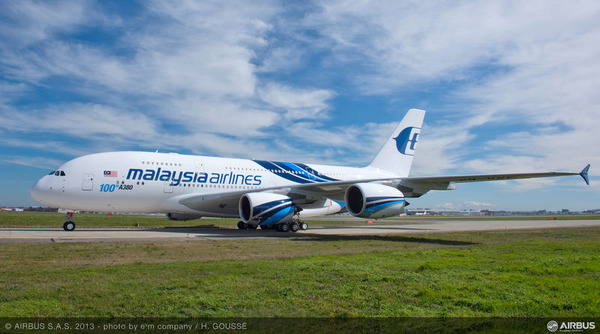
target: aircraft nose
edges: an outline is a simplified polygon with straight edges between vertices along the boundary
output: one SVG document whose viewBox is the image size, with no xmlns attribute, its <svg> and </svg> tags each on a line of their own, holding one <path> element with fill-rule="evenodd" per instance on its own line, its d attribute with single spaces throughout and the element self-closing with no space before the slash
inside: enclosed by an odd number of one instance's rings
<svg viewBox="0 0 600 334">
<path fill-rule="evenodd" d="M 50 194 L 51 188 L 51 181 L 50 176 L 44 176 L 36 182 L 30 191 L 30 196 L 35 200 L 40 203 L 48 205 L 48 198 Z"/>
</svg>

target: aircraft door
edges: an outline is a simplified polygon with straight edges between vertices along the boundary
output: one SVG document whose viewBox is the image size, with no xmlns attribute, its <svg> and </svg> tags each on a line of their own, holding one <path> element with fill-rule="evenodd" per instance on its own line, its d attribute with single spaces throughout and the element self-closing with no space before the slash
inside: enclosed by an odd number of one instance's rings
<svg viewBox="0 0 600 334">
<path fill-rule="evenodd" d="M 85 191 L 89 191 L 93 190 L 94 174 L 90 173 L 84 173 L 82 181 L 82 190 Z"/>
</svg>

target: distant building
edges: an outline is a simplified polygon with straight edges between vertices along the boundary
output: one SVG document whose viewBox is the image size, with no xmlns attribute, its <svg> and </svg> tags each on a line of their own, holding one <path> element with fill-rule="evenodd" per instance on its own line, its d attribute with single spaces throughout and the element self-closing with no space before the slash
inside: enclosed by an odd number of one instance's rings
<svg viewBox="0 0 600 334">
<path fill-rule="evenodd" d="M 5 211 L 18 212 L 22 212 L 25 210 L 22 208 L 6 207 L 2 208 L 0 210 Z"/>
</svg>

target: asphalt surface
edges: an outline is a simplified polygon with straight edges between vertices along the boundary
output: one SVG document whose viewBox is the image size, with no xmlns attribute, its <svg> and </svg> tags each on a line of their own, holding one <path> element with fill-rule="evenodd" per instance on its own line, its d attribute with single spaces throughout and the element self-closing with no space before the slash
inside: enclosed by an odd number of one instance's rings
<svg viewBox="0 0 600 334">
<path fill-rule="evenodd" d="M 422 220 L 405 224 L 383 225 L 363 223 L 361 226 L 311 227 L 306 231 L 292 232 L 278 232 L 274 230 L 242 230 L 210 227 L 174 228 L 79 228 L 74 231 L 67 232 L 60 228 L 0 228 L 0 242 L 72 242 L 153 240 L 204 240 L 257 238 L 296 237 L 389 235 L 398 234 L 433 233 L 473 231 L 492 231 L 526 229 L 585 227 L 600 226 L 600 220 L 454 220 L 440 219 L 442 220 Z M 315 220 L 314 225 L 319 225 Z"/>
</svg>

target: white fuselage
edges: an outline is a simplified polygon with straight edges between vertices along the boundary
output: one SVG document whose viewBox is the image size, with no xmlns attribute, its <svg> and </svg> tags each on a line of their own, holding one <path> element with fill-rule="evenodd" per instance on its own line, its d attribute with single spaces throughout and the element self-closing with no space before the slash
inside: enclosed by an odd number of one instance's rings
<svg viewBox="0 0 600 334">
<path fill-rule="evenodd" d="M 180 204 L 180 199 L 193 195 L 204 194 L 208 196 L 215 196 L 258 191 L 265 189 L 295 186 L 306 183 L 361 180 L 361 179 L 394 177 L 394 173 L 372 168 L 360 168 L 297 164 L 278 162 L 159 153 L 143 152 L 109 152 L 84 156 L 66 162 L 55 172 L 40 179 L 31 190 L 31 196 L 37 201 L 49 206 L 84 211 L 117 212 L 152 212 L 161 213 L 174 212 L 207 216 L 234 217 L 238 216 L 237 208 L 217 212 L 209 208 L 196 210 Z M 335 213 L 343 205 L 324 198 L 314 200 L 316 207 L 326 210 L 314 210 L 315 214 Z"/>
</svg>

